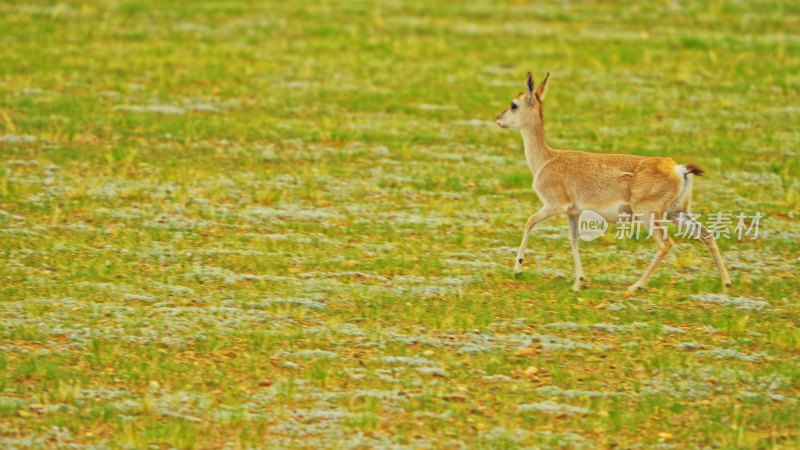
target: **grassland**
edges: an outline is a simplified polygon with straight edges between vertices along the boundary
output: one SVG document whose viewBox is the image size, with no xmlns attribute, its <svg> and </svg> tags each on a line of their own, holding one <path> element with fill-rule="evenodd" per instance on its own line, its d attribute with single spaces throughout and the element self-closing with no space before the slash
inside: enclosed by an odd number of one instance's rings
<svg viewBox="0 0 800 450">
<path fill-rule="evenodd" d="M 800 343 L 798 295 L 800 60 L 800 5 L 795 2 L 467 2 L 64 2 L 10 1 L 0 7 L 0 447 L 148 448 L 329 447 L 383 448 L 654 447 L 790 448 L 800 446 Z M 545 113 L 549 144 L 558 148 L 668 156 L 706 169 L 695 188 L 695 212 L 763 213 L 758 240 L 719 240 L 734 283 L 729 296 L 717 296 L 721 285 L 708 253 L 699 242 L 680 240 L 645 292 L 628 299 L 620 294 L 644 269 L 655 251 L 654 242 L 605 238 L 581 244 L 588 289 L 570 293 L 572 265 L 564 218 L 544 223 L 533 232 L 524 277 L 512 278 L 513 258 L 526 218 L 539 207 L 517 134 L 494 126 L 493 119 L 521 89 L 526 71 L 552 73 Z"/>
</svg>

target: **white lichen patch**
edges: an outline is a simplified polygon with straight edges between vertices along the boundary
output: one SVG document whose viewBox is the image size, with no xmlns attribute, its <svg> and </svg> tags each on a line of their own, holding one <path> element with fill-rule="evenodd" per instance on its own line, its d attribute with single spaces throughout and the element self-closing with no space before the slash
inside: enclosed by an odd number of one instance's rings
<svg viewBox="0 0 800 450">
<path fill-rule="evenodd" d="M 572 322 L 557 322 L 543 325 L 545 328 L 567 330 L 597 330 L 610 333 L 627 332 L 633 331 L 637 329 L 642 329 L 650 327 L 649 324 L 641 322 L 635 322 L 630 324 L 620 325 L 613 325 L 602 323 L 588 324 L 580 324 Z"/>
<path fill-rule="evenodd" d="M 37 139 L 35 136 L 25 135 L 5 134 L 7 135 L 0 136 L 0 143 L 18 144 L 21 143 L 34 143 Z"/>
<path fill-rule="evenodd" d="M 578 398 L 616 397 L 625 396 L 631 395 L 623 392 L 607 391 L 593 391 L 569 389 L 561 389 L 556 386 L 543 386 L 537 389 L 537 392 L 541 394 L 553 397 Z"/>
<path fill-rule="evenodd" d="M 136 302 L 153 303 L 157 300 L 155 298 L 150 296 L 138 294 L 123 294 L 123 300 L 127 302 Z"/>
<path fill-rule="evenodd" d="M 474 261 L 464 260 L 450 259 L 446 259 L 442 261 L 449 265 L 472 268 L 475 269 L 482 269 L 497 268 L 504 266 L 496 262 L 486 261 Z"/>
<path fill-rule="evenodd" d="M 348 271 L 346 272 L 310 272 L 302 274 L 300 278 L 349 278 L 380 281 L 383 282 L 389 282 L 390 280 L 383 276 L 353 271 Z"/>
<path fill-rule="evenodd" d="M 534 340 L 539 341 L 542 349 L 554 351 L 565 351 L 581 349 L 590 350 L 609 350 L 611 347 L 605 344 L 599 345 L 571 339 L 557 337 L 552 335 L 534 334 L 530 335 L 511 335 L 507 338 L 516 344 L 523 344 L 515 346 L 517 349 L 529 347 Z"/>
<path fill-rule="evenodd" d="M 144 105 L 138 104 L 124 104 L 113 107 L 115 111 L 143 113 L 151 113 L 169 115 L 182 115 L 188 112 L 195 112 L 218 113 L 224 109 L 233 107 L 239 104 L 237 101 L 211 101 L 200 99 L 182 99 L 176 104 L 169 104 L 156 102 Z"/>
<path fill-rule="evenodd" d="M 505 375 L 500 374 L 497 374 L 493 375 L 486 375 L 482 377 L 483 380 L 491 382 L 499 382 L 506 383 L 512 382 L 516 381 L 512 378 Z"/>
<path fill-rule="evenodd" d="M 709 350 L 696 353 L 696 356 L 706 357 L 715 359 L 730 360 L 736 360 L 748 362 L 756 362 L 761 361 L 769 356 L 765 353 L 761 352 L 753 353 L 744 353 L 732 348 L 724 348 L 714 347 Z"/>
<path fill-rule="evenodd" d="M 295 278 L 289 277 L 277 276 L 268 274 L 258 275 L 243 273 L 237 273 L 227 269 L 199 264 L 196 264 L 187 272 L 182 275 L 184 278 L 193 280 L 200 283 L 209 284 L 220 282 L 227 285 L 232 285 L 242 281 L 291 281 Z"/>
<path fill-rule="evenodd" d="M 733 306 L 736 310 L 755 311 L 762 311 L 770 307 L 769 303 L 763 300 L 755 300 L 744 297 L 731 297 L 726 294 L 696 294 L 689 297 L 695 300 L 704 303 L 716 304 L 726 306 Z"/>
<path fill-rule="evenodd" d="M 280 354 L 283 356 L 293 356 L 302 359 L 314 359 L 318 358 L 329 359 L 334 359 L 339 358 L 338 354 L 326 350 L 314 349 L 305 349 L 291 352 L 285 351 Z"/>
<path fill-rule="evenodd" d="M 499 345 L 485 345 L 473 343 L 468 343 L 458 348 L 457 353 L 460 354 L 475 354 L 489 352 L 494 351 L 503 347 Z"/>
<path fill-rule="evenodd" d="M 661 329 L 663 334 L 686 334 L 686 331 L 682 330 L 682 329 L 665 325 L 662 325 Z"/>
<path fill-rule="evenodd" d="M 320 310 L 326 308 L 326 304 L 315 300 L 302 298 L 269 298 L 254 302 L 244 302 L 243 305 L 252 308 L 262 308 L 268 305 L 289 305 L 302 307 L 311 310 Z"/>
<path fill-rule="evenodd" d="M 434 366 L 438 365 L 435 362 L 423 357 L 415 356 L 411 357 L 401 356 L 384 356 L 373 361 L 385 363 L 391 365 L 402 365 L 415 367 L 422 366 Z"/>
<path fill-rule="evenodd" d="M 725 392 L 724 387 L 717 386 L 707 381 L 683 380 L 673 377 L 666 380 L 662 379 L 657 379 L 645 380 L 637 395 L 644 397 L 664 396 L 681 399 L 692 399 L 707 398 L 714 394 L 721 394 Z"/>
<path fill-rule="evenodd" d="M 558 403 L 548 400 L 541 402 L 527 403 L 518 405 L 518 411 L 523 412 L 537 412 L 552 415 L 585 415 L 591 412 L 589 409 L 565 404 Z"/>
<path fill-rule="evenodd" d="M 275 207 L 259 206 L 248 206 L 236 214 L 237 217 L 256 224 L 268 224 L 277 223 L 280 221 L 298 221 L 319 222 L 326 226 L 332 221 L 344 220 L 344 216 L 336 210 L 332 208 L 305 207 L 295 204 L 280 203 L 275 205 Z"/>
<path fill-rule="evenodd" d="M 699 344 L 695 342 L 685 342 L 674 345 L 674 347 L 680 350 L 689 351 L 693 351 L 705 349 L 708 347 L 703 344 Z"/>
<path fill-rule="evenodd" d="M 448 105 L 430 104 L 424 103 L 417 106 L 417 108 L 423 111 L 455 111 L 459 109 L 456 105 Z"/>
<path fill-rule="evenodd" d="M 170 115 L 180 115 L 186 113 L 185 109 L 174 105 L 162 104 L 154 104 L 152 105 L 119 105 L 113 108 L 118 111 L 137 112 L 141 112 L 156 113 Z"/>
</svg>

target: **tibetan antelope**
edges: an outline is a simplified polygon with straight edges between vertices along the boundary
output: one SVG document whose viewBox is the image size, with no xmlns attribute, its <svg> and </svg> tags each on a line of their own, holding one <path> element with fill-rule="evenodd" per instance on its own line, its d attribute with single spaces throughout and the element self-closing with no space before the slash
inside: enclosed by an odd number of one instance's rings
<svg viewBox="0 0 800 450">
<path fill-rule="evenodd" d="M 580 290 L 584 278 L 578 247 L 578 218 L 584 210 L 594 211 L 610 223 L 615 223 L 622 213 L 643 217 L 658 245 L 658 251 L 649 266 L 638 280 L 628 288 L 629 294 L 645 287 L 650 277 L 665 257 L 672 245 L 666 226 L 654 227 L 655 220 L 669 221 L 679 226 L 691 223 L 702 241 L 709 249 L 721 277 L 724 291 L 730 286 L 730 280 L 712 233 L 689 215 L 693 177 L 702 174 L 702 170 L 692 164 L 679 165 L 670 158 L 617 154 L 604 154 L 554 149 L 548 146 L 545 139 L 543 108 L 549 75 L 536 87 L 529 71 L 524 91 L 511 101 L 510 107 L 496 116 L 499 127 L 519 129 L 522 135 L 527 163 L 534 177 L 533 187 L 544 206 L 529 218 L 525 226 L 521 244 L 515 260 L 514 275 L 520 274 L 530 233 L 535 225 L 557 215 L 566 214 L 569 222 L 569 232 L 576 273 L 572 290 Z"/>
</svg>

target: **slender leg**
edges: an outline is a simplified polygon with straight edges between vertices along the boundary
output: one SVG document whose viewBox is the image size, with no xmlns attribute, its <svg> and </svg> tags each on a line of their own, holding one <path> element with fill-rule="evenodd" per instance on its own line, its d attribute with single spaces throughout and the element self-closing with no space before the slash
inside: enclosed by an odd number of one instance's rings
<svg viewBox="0 0 800 450">
<path fill-rule="evenodd" d="M 514 271 L 515 275 L 522 272 L 522 264 L 531 230 L 537 224 L 553 216 L 563 212 L 562 210 L 550 207 L 546 205 L 540 210 L 531 216 L 528 220 L 526 224 L 521 244 L 515 260 L 515 264 Z"/>
<path fill-rule="evenodd" d="M 673 222 L 680 227 L 684 227 L 688 224 L 698 226 L 700 231 L 699 236 L 700 240 L 707 246 L 718 269 L 723 285 L 723 292 L 727 292 L 727 288 L 731 286 L 731 282 L 717 245 L 713 234 L 704 226 L 689 216 L 684 216 L 682 212 L 678 215 L 684 220 L 683 224 L 678 217 L 673 218 Z"/>
<path fill-rule="evenodd" d="M 723 284 L 723 292 L 727 292 L 727 288 L 730 287 L 731 283 L 730 279 L 713 235 L 708 229 L 701 225 L 701 239 L 708 248 L 717 267 Z"/>
<path fill-rule="evenodd" d="M 656 238 L 659 248 L 652 262 L 637 282 L 636 282 L 628 288 L 628 292 L 633 293 L 642 288 L 646 287 L 649 279 L 666 256 L 672 245 L 668 232 L 665 230 L 659 230 L 653 233 L 653 237 Z"/>
<path fill-rule="evenodd" d="M 576 278 L 571 290 L 579 291 L 584 280 L 584 275 L 581 264 L 578 246 L 579 241 L 578 236 L 578 220 L 576 216 L 572 215 L 568 215 L 571 245 L 574 259 L 576 274 Z"/>
</svg>

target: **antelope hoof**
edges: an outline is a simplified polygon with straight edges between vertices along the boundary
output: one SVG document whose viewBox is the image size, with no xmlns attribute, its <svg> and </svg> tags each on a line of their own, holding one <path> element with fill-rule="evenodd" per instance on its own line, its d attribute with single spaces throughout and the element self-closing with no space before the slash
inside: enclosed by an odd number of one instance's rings
<svg viewBox="0 0 800 450">
<path fill-rule="evenodd" d="M 626 292 L 632 295 L 639 291 L 644 287 L 637 282 L 629 287 L 628 287 Z"/>
<path fill-rule="evenodd" d="M 582 284 L 580 280 L 576 280 L 572 286 L 571 290 L 576 292 L 581 290 Z"/>
<path fill-rule="evenodd" d="M 514 274 L 515 277 L 519 277 L 519 276 L 523 270 L 522 267 L 522 263 L 523 259 L 521 258 L 515 259 Z"/>
</svg>

